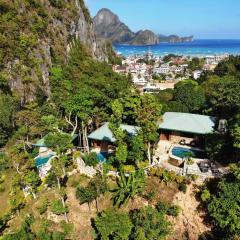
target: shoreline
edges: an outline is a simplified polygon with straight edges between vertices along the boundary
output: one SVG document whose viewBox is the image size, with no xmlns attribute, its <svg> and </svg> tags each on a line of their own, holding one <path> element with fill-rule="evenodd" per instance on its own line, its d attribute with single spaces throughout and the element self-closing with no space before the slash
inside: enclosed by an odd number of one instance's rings
<svg viewBox="0 0 240 240">
<path fill-rule="evenodd" d="M 137 55 L 144 55 L 148 52 L 151 52 L 154 56 L 158 57 L 165 56 L 169 54 L 173 54 L 186 57 L 203 57 L 210 56 L 233 55 L 240 55 L 240 40 L 236 39 L 231 40 L 223 39 L 219 39 L 213 40 L 215 39 L 208 40 L 200 39 L 196 39 L 192 42 L 176 43 L 162 43 L 154 45 L 120 45 L 122 44 L 113 45 L 113 47 L 117 53 L 125 57 L 129 57 Z"/>
</svg>

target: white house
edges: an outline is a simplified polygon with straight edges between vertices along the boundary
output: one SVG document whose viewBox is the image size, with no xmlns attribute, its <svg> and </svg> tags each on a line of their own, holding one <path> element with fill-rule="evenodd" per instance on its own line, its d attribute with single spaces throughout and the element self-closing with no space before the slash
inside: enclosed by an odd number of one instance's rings
<svg viewBox="0 0 240 240">
<path fill-rule="evenodd" d="M 202 71 L 200 70 L 195 70 L 197 71 L 193 71 L 193 78 L 196 80 L 200 78 L 202 73 Z"/>
</svg>

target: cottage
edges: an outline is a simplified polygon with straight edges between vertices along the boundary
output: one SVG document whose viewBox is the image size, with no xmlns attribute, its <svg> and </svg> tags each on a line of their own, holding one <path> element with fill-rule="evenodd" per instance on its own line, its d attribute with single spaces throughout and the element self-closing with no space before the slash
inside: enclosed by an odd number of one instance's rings
<svg viewBox="0 0 240 240">
<path fill-rule="evenodd" d="M 55 158 L 56 156 L 56 152 L 54 152 L 46 146 L 45 141 L 47 135 L 42 138 L 43 139 L 38 140 L 35 144 L 33 144 L 34 147 L 38 147 L 39 149 L 39 153 L 37 157 L 35 157 L 35 166 L 37 167 L 39 174 L 40 178 L 44 178 L 47 174 L 51 168 L 51 160 Z M 77 142 L 78 140 L 78 135 L 76 134 L 74 134 L 72 138 L 72 140 L 73 144 Z"/>
<path fill-rule="evenodd" d="M 104 124 L 104 125 L 97 129 L 88 136 L 88 138 L 92 147 L 96 152 L 107 153 L 114 151 L 114 143 L 116 140 L 113 135 L 112 131 L 109 128 L 109 124 L 108 122 Z M 123 124 L 122 123 L 120 127 L 130 135 L 135 135 L 140 128 L 139 127 Z"/>
<path fill-rule="evenodd" d="M 208 116 L 203 115 L 186 113 L 172 112 L 166 112 L 163 116 L 163 122 L 159 123 L 160 135 L 160 140 L 167 140 L 173 143 L 178 143 L 183 142 L 189 143 L 194 142 L 203 143 L 205 134 L 213 133 L 215 129 L 216 123 L 216 118 Z"/>
</svg>

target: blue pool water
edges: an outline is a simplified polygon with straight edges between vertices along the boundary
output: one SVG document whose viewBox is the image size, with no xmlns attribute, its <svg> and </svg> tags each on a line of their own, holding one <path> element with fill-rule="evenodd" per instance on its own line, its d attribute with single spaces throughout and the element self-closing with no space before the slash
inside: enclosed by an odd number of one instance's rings
<svg viewBox="0 0 240 240">
<path fill-rule="evenodd" d="M 35 159 L 35 163 L 36 167 L 39 167 L 47 163 L 51 157 L 52 157 L 56 154 L 49 154 L 48 156 L 44 157 L 40 157 L 40 156 Z"/>
<path fill-rule="evenodd" d="M 114 47 L 117 52 L 125 56 L 130 56 L 138 54 L 139 55 L 145 54 L 150 49 L 152 53 L 156 56 L 162 56 L 170 54 L 170 53 L 178 55 L 191 56 L 195 56 L 218 55 L 225 54 L 240 55 L 240 40 L 211 40 L 194 40 L 193 42 L 179 43 L 161 43 L 157 45 L 145 46 L 141 46 L 119 45 L 115 45 Z"/>
<path fill-rule="evenodd" d="M 189 155 L 194 158 L 197 158 L 202 159 L 206 158 L 206 154 L 202 151 L 195 150 L 181 147 L 173 147 L 172 152 L 173 155 L 178 157 L 181 158 L 188 157 Z"/>
<path fill-rule="evenodd" d="M 104 162 L 109 155 L 107 152 L 101 152 L 97 154 L 97 159 L 98 157 L 99 162 Z"/>
</svg>

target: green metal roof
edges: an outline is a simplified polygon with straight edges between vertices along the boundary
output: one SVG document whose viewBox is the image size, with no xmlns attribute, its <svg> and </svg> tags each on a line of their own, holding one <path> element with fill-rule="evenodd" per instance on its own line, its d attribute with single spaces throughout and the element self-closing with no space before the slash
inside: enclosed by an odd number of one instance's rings
<svg viewBox="0 0 240 240">
<path fill-rule="evenodd" d="M 34 144 L 33 145 L 33 146 L 38 147 L 46 147 L 44 139 L 48 136 L 48 134 L 46 135 L 41 139 L 39 140 Z M 74 141 L 78 136 L 78 134 L 74 134 L 72 137 L 72 141 Z"/>
<path fill-rule="evenodd" d="M 163 116 L 163 122 L 160 123 L 159 126 L 160 129 L 182 132 L 192 133 L 204 135 L 204 134 L 213 133 L 216 122 L 216 118 L 204 115 L 186 113 L 172 112 L 166 112 Z"/>
<path fill-rule="evenodd" d="M 44 140 L 45 139 L 47 135 L 43 137 L 43 138 L 39 140 L 34 144 L 33 145 L 33 146 L 40 147 L 46 147 Z"/>
<path fill-rule="evenodd" d="M 115 142 L 116 140 L 113 135 L 111 131 L 108 126 L 109 124 L 110 123 L 105 123 L 105 124 L 93 132 L 88 136 L 89 139 L 102 141 Z M 141 127 L 133 126 L 129 125 L 121 124 L 121 129 L 127 131 L 128 133 L 128 134 L 132 135 L 136 134 L 136 133 L 140 128 Z"/>
</svg>

